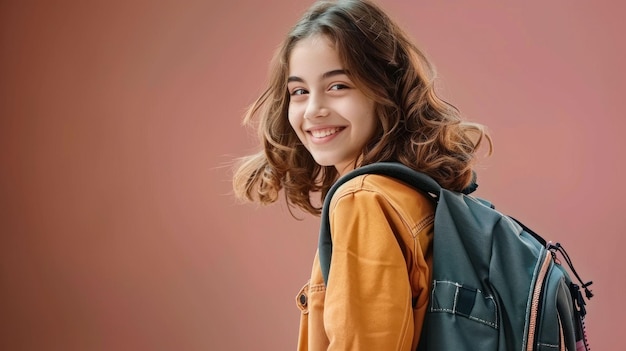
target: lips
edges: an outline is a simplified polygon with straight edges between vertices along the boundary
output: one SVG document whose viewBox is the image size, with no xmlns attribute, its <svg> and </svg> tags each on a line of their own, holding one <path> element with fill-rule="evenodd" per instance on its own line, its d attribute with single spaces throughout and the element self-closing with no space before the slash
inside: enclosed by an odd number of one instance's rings
<svg viewBox="0 0 626 351">
<path fill-rule="evenodd" d="M 333 127 L 331 128 L 322 128 L 308 131 L 313 137 L 318 138 L 324 138 L 332 135 L 344 129 L 346 127 Z"/>
</svg>

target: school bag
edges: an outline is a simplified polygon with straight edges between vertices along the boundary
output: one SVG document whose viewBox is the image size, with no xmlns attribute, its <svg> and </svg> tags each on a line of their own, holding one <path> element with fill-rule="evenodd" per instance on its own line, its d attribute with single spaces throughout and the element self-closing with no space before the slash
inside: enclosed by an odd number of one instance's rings
<svg viewBox="0 0 626 351">
<path fill-rule="evenodd" d="M 589 350 L 584 323 L 586 304 L 580 289 L 584 289 L 587 300 L 593 296 L 588 287 L 592 282 L 583 283 L 573 267 L 570 258 L 560 244 L 548 242 L 518 221 L 497 211 L 490 202 L 467 195 L 478 187 L 474 184 L 462 193 L 446 190 L 427 175 L 413 170 L 399 163 L 381 162 L 360 167 L 340 178 L 327 193 L 323 206 L 319 242 L 319 256 L 324 282 L 328 281 L 332 256 L 332 242 L 330 233 L 329 208 L 332 195 L 346 181 L 363 174 L 378 174 L 395 178 L 430 196 L 436 203 L 434 223 L 432 289 L 418 350 L 492 350 L 505 351 Z M 580 284 L 574 283 L 558 257 L 560 255 Z"/>
</svg>

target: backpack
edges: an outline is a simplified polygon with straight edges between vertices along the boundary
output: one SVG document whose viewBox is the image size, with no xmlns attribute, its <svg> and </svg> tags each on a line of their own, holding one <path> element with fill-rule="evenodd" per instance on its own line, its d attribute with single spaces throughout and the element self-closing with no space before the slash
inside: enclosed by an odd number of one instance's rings
<svg viewBox="0 0 626 351">
<path fill-rule="evenodd" d="M 548 242 L 518 221 L 495 210 L 489 202 L 468 195 L 476 186 L 463 193 L 446 190 L 430 177 L 398 163 L 382 162 L 360 167 L 339 179 L 328 192 L 323 205 L 319 243 L 319 255 L 324 282 L 328 281 L 332 256 L 332 242 L 330 233 L 329 212 L 330 201 L 337 188 L 350 179 L 363 174 L 378 174 L 395 178 L 429 195 L 436 202 L 434 226 L 432 288 L 418 350 L 517 350 L 521 351 L 532 350 L 589 350 L 584 324 L 586 309 L 581 287 L 585 291 L 587 300 L 593 296 L 588 287 L 593 282 L 583 283 L 573 267 L 570 258 L 560 244 Z M 559 252 L 580 284 L 575 284 L 556 256 Z"/>
</svg>

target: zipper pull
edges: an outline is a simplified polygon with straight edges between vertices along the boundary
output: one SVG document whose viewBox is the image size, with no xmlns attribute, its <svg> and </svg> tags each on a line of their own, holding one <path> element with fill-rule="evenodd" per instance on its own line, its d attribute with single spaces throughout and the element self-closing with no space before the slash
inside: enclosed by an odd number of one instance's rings
<svg viewBox="0 0 626 351">
<path fill-rule="evenodd" d="M 558 264 L 561 265 L 561 263 L 556 254 L 558 249 L 558 247 L 551 242 L 553 241 L 548 241 L 546 244 L 546 248 L 549 252 L 550 251 L 553 261 Z"/>
<path fill-rule="evenodd" d="M 546 244 L 546 248 L 551 251 L 554 258 L 557 252 L 561 253 L 561 255 L 565 260 L 570 270 L 576 278 L 585 292 L 585 295 L 588 300 L 594 296 L 592 292 L 588 287 L 593 284 L 593 281 L 589 281 L 584 284 L 581 278 L 576 271 L 570 258 L 566 251 L 559 242 L 554 244 L 551 241 Z M 555 262 L 561 264 L 559 260 L 555 258 Z"/>
</svg>

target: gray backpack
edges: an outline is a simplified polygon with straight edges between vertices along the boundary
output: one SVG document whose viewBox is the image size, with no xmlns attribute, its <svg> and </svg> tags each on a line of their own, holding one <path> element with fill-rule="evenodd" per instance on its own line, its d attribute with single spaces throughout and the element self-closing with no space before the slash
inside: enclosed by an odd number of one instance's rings
<svg viewBox="0 0 626 351">
<path fill-rule="evenodd" d="M 584 327 L 585 302 L 580 290 L 584 289 L 588 300 L 593 296 L 588 287 L 593 282 L 583 283 L 573 267 L 567 254 L 561 245 L 548 242 L 513 218 L 499 213 L 490 203 L 464 194 L 443 189 L 432 178 L 398 163 L 382 162 L 361 167 L 340 178 L 328 192 L 323 206 L 319 245 L 319 256 L 325 283 L 331 271 L 332 245 L 328 210 L 331 198 L 339 186 L 349 179 L 364 174 L 378 174 L 395 178 L 431 196 L 436 202 L 433 247 L 433 277 L 431 295 L 418 350 L 492 350 L 506 351 L 589 350 Z M 557 258 L 559 252 L 580 284 L 575 284 Z M 475 185 L 465 193 L 475 190 Z"/>
</svg>

